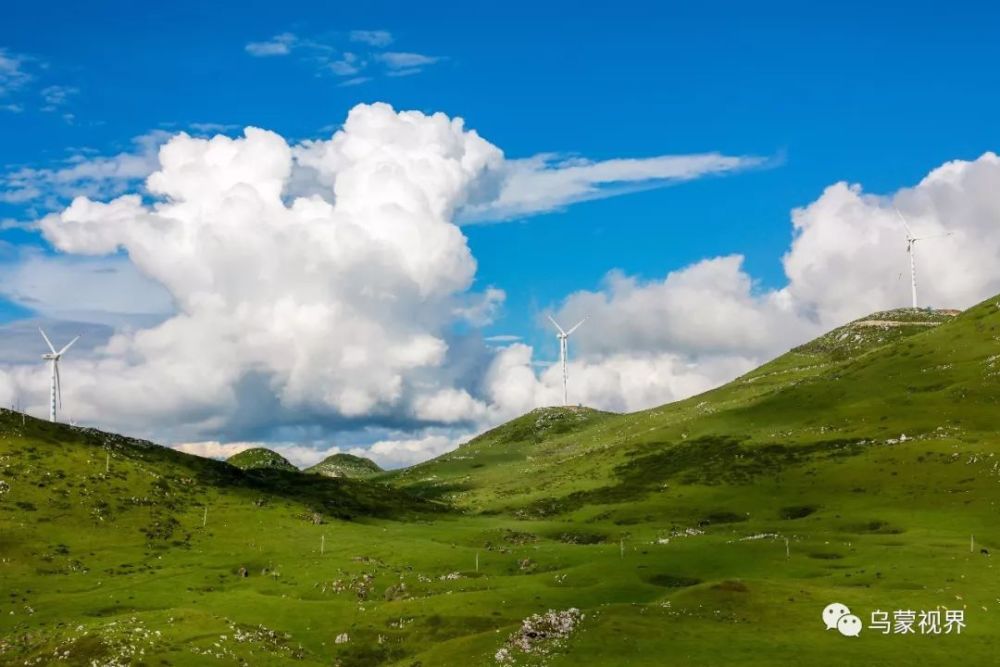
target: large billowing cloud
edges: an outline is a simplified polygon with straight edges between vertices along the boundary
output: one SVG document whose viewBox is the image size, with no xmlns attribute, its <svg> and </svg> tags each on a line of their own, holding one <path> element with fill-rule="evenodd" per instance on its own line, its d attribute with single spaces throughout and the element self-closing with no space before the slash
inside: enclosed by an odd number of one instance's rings
<svg viewBox="0 0 1000 667">
<path fill-rule="evenodd" d="M 357 108 L 337 135 L 302 152 L 317 159 L 335 204 L 313 195 L 286 202 L 281 196 L 293 170 L 293 150 L 276 134 L 249 127 L 239 140 L 221 136 L 208 140 L 179 135 L 160 149 L 160 169 L 148 177 L 147 188 L 158 200 L 149 205 L 133 194 L 103 204 L 79 197 L 65 211 L 42 221 L 45 236 L 59 251 L 100 256 L 122 249 L 141 272 L 168 289 L 179 312 L 159 326 L 112 337 L 103 356 L 81 374 L 94 382 L 77 396 L 95 415 L 113 410 L 141 411 L 147 402 L 161 403 L 164 416 L 178 409 L 224 422 L 227 414 L 239 408 L 239 385 L 253 375 L 270 388 L 281 408 L 353 418 L 397 410 L 411 411 L 418 376 L 445 363 L 448 347 L 443 335 L 455 309 L 466 300 L 476 264 L 451 216 L 473 180 L 503 157 L 496 148 L 443 115 L 397 114 L 385 106 Z M 436 389 L 429 374 L 420 378 L 423 391 Z"/>
<path fill-rule="evenodd" d="M 221 455 L 264 439 L 299 463 L 310 463 L 333 451 L 368 452 L 383 465 L 408 464 L 450 449 L 466 435 L 535 407 L 561 402 L 561 370 L 541 363 L 534 349 L 518 341 L 492 348 L 478 333 L 503 301 L 503 285 L 473 288 L 476 264 L 458 223 L 508 219 L 598 197 L 758 165 L 761 160 L 711 154 L 593 162 L 545 157 L 514 161 L 456 119 L 375 105 L 356 106 L 333 138 L 292 145 L 272 132 L 248 127 L 241 137 L 196 138 L 180 133 L 161 146 L 144 191 L 103 202 L 81 197 L 40 223 L 45 237 L 63 257 L 31 256 L 0 274 L 0 287 L 9 299 L 26 294 L 39 303 L 23 303 L 50 317 L 87 315 L 39 279 L 48 263 L 143 277 L 136 292 L 97 299 L 101 280 L 80 281 L 81 292 L 121 318 L 89 319 L 115 329 L 105 345 L 66 357 L 64 370 L 68 418 L 184 444 L 186 450 Z M 598 289 L 570 294 L 553 313 L 566 324 L 589 318 L 572 340 L 570 401 L 616 410 L 634 410 L 682 398 L 717 385 L 833 325 L 878 309 L 908 304 L 905 245 L 894 205 L 906 215 L 919 236 L 951 231 L 952 236 L 917 243 L 924 303 L 963 307 L 1000 289 L 993 265 L 1000 254 L 998 158 L 988 153 L 976 161 L 945 164 L 916 186 L 886 198 L 863 194 L 860 187 L 836 183 L 811 205 L 793 211 L 794 239 L 784 260 L 788 283 L 780 289 L 762 290 L 744 270 L 740 256 L 717 257 L 648 280 L 612 271 Z M 0 370 L 0 401 L 24 400 L 35 413 L 44 414 L 47 381 L 36 365 L 10 364 Z M 147 299 L 157 304 L 154 323 L 135 318 L 136 304 Z"/>
<path fill-rule="evenodd" d="M 0 285 L 9 299 L 31 294 L 36 310 L 56 318 L 80 302 L 37 280 L 54 267 L 99 277 L 130 270 L 136 292 L 106 295 L 107 310 L 120 310 L 127 321 L 100 349 L 64 360 L 68 418 L 209 448 L 255 438 L 317 443 L 341 430 L 369 429 L 371 451 L 385 463 L 409 462 L 453 444 L 456 434 L 514 414 L 523 404 L 497 405 L 481 377 L 494 363 L 495 352 L 481 341 L 475 328 L 488 323 L 505 295 L 498 287 L 471 289 L 477 266 L 456 219 L 506 219 L 512 211 L 537 212 L 616 192 L 605 187 L 664 182 L 757 165 L 759 159 L 718 156 L 669 157 L 597 163 L 506 160 L 501 150 L 447 115 L 396 111 L 384 104 L 356 106 L 334 137 L 292 146 L 275 133 L 248 127 L 242 137 L 196 138 L 180 132 L 160 147 L 142 194 L 127 194 L 103 203 L 84 196 L 39 223 L 46 240 L 65 256 L 32 255 L 0 275 Z M 46 379 L 33 368 L 14 366 L 4 372 L 6 391 L 43 404 Z M 154 294 L 157 313 L 171 307 L 152 325 L 132 319 L 137 303 Z M 74 292 L 93 296 L 101 290 L 81 281 Z"/>
</svg>

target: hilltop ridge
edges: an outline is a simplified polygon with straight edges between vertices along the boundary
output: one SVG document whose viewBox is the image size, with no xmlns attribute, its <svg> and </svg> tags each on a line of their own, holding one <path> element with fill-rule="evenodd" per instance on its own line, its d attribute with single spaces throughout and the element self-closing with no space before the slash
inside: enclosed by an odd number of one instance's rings
<svg viewBox="0 0 1000 667">
<path fill-rule="evenodd" d="M 328 456 L 320 462 L 304 470 L 304 472 L 330 477 L 368 478 L 384 472 L 382 468 L 370 459 L 345 453 L 339 453 Z"/>
<path fill-rule="evenodd" d="M 230 457 L 225 461 L 229 464 L 244 470 L 263 469 L 269 469 L 299 472 L 299 469 L 278 453 L 269 449 L 261 447 L 254 447 L 240 452 Z"/>
<path fill-rule="evenodd" d="M 949 309 L 921 309 L 904 308 L 876 312 L 848 323 L 793 349 L 792 352 L 827 354 L 836 359 L 841 359 L 888 344 L 919 332 L 927 328 L 937 326 L 958 316 L 961 311 Z"/>
</svg>

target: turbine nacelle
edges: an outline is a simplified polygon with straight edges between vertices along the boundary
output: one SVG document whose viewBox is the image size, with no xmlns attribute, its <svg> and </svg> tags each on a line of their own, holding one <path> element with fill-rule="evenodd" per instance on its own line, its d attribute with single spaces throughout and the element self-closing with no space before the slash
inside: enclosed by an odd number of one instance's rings
<svg viewBox="0 0 1000 667">
<path fill-rule="evenodd" d="M 906 233 L 907 248 L 911 250 L 916 241 L 920 241 L 951 236 L 953 232 L 950 232 L 921 237 L 915 237 L 911 229 L 908 224 L 906 219 L 898 209 L 894 208 L 894 210 L 902 223 Z"/>
<path fill-rule="evenodd" d="M 556 328 L 559 332 L 555 335 L 559 339 L 564 339 L 569 337 L 579 326 L 583 324 L 586 318 L 585 318 L 579 322 L 567 331 L 566 331 L 549 315 L 548 318 Z"/>
</svg>

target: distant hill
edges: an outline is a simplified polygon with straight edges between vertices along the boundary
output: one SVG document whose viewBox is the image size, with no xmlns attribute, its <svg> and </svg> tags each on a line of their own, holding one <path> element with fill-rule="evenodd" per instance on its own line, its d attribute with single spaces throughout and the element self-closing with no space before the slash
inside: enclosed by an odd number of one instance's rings
<svg viewBox="0 0 1000 667">
<path fill-rule="evenodd" d="M 297 471 L 299 469 L 278 453 L 268 449 L 259 447 L 245 450 L 228 458 L 226 462 L 243 470 L 264 469 L 291 471 Z"/>
<path fill-rule="evenodd" d="M 340 453 L 329 456 L 315 465 L 304 470 L 304 472 L 322 475 L 327 477 L 342 478 L 368 478 L 383 472 L 382 468 L 369 459 L 345 453 Z"/>
</svg>

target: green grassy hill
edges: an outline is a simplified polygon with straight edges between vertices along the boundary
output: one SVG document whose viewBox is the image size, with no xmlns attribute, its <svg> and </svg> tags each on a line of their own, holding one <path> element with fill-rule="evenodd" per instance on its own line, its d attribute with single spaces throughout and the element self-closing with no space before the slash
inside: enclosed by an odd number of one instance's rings
<svg viewBox="0 0 1000 667">
<path fill-rule="evenodd" d="M 992 560 L 1000 550 L 1000 436 L 995 425 L 1000 395 L 1000 309 L 994 298 L 961 314 L 897 311 L 872 316 L 836 330 L 704 395 L 642 412 L 620 415 L 575 408 L 536 409 L 431 462 L 361 481 L 270 470 L 247 471 L 140 443 L 2 413 L 0 427 L 1 663 L 131 664 L 500 665 L 774 665 L 787 659 L 806 665 L 993 664 L 999 636 L 1000 590 Z M 961 609 L 967 625 L 960 635 L 885 635 L 867 628 L 853 640 L 824 629 L 820 612 L 830 602 L 843 602 L 868 625 L 872 611 Z M 531 619 L 551 609 L 564 614 Z"/>
<path fill-rule="evenodd" d="M 379 474 L 384 471 L 375 463 L 369 459 L 344 453 L 339 453 L 327 457 L 319 463 L 305 470 L 304 472 L 333 477 L 368 478 Z"/>
<path fill-rule="evenodd" d="M 298 471 L 297 467 L 292 464 L 278 453 L 268 449 L 259 447 L 247 449 L 228 458 L 226 463 L 244 470 L 263 469 L 268 469 L 288 471 Z"/>
<path fill-rule="evenodd" d="M 839 328 L 789 352 L 722 387 L 687 400 L 641 412 L 622 415 L 571 407 L 538 409 L 478 437 L 451 453 L 387 476 L 394 484 L 425 497 L 442 499 L 477 510 L 515 509 L 520 502 L 552 495 L 553 491 L 598 485 L 616 479 L 615 469 L 645 449 L 683 444 L 694 437 L 722 437 L 749 443 L 788 444 L 789 435 L 798 443 L 857 434 L 839 413 L 845 400 L 863 400 L 862 412 L 872 409 L 872 399 L 886 405 L 880 412 L 899 410 L 893 400 L 896 393 L 912 395 L 912 389 L 885 376 L 880 383 L 858 386 L 840 381 L 845 373 L 885 363 L 903 373 L 914 341 L 924 341 L 928 348 L 954 347 L 953 338 L 962 336 L 982 306 L 957 319 L 955 311 L 915 311 L 908 309 L 876 313 Z M 888 416 L 875 427 L 879 433 L 891 433 L 897 428 Z M 912 415 L 899 421 L 897 436 L 912 428 Z M 922 365 L 914 370 L 926 379 L 927 369 Z M 980 352 L 989 357 L 988 344 Z"/>
</svg>

